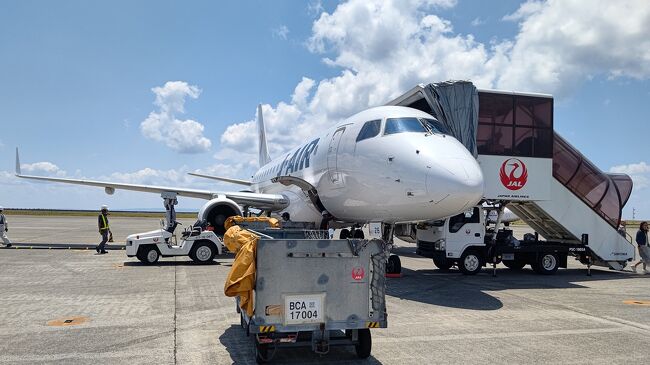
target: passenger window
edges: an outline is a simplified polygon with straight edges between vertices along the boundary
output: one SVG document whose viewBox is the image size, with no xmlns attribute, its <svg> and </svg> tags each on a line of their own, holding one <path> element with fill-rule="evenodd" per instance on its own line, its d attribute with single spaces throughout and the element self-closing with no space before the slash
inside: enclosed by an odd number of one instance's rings
<svg viewBox="0 0 650 365">
<path fill-rule="evenodd" d="M 419 132 L 424 133 L 428 132 L 425 126 L 421 123 L 419 119 L 415 118 L 387 118 L 384 134 L 387 135 L 408 132 Z"/>
<path fill-rule="evenodd" d="M 374 121 L 369 121 L 364 124 L 359 133 L 356 139 L 356 143 L 357 142 L 377 136 L 380 132 L 381 120 L 372 120 Z"/>
</svg>

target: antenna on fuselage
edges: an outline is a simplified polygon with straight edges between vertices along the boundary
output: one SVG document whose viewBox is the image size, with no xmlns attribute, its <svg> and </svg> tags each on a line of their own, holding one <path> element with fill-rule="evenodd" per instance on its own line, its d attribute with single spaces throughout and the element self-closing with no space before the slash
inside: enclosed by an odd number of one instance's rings
<svg viewBox="0 0 650 365">
<path fill-rule="evenodd" d="M 262 105 L 258 103 L 257 112 L 258 138 L 259 160 L 259 167 L 266 165 L 271 160 L 268 151 L 267 143 L 266 138 L 265 128 L 262 111 Z"/>
</svg>

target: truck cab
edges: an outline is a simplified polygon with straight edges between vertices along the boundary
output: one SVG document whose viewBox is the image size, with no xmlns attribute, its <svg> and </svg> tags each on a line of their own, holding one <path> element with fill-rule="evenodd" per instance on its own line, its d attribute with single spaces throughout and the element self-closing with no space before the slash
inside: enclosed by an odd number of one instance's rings
<svg viewBox="0 0 650 365">
<path fill-rule="evenodd" d="M 417 226 L 417 245 L 416 254 L 432 258 L 436 266 L 442 269 L 448 269 L 459 262 L 468 261 L 466 265 L 459 265 L 460 270 L 478 271 L 484 264 L 483 255 L 475 254 L 468 257 L 469 253 L 484 250 L 485 228 L 485 215 L 482 207 L 476 206 L 471 209 L 459 214 L 443 220 L 439 220 L 422 223 Z"/>
</svg>

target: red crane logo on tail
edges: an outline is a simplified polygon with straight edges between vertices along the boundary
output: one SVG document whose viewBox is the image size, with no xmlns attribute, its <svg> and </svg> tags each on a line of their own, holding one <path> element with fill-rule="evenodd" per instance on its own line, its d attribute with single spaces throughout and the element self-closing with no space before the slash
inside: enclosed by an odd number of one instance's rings
<svg viewBox="0 0 650 365">
<path fill-rule="evenodd" d="M 504 161 L 500 169 L 500 179 L 502 183 L 507 189 L 512 190 L 518 190 L 524 187 L 527 181 L 528 175 L 527 169 L 525 164 L 520 160 L 515 158 L 511 158 Z"/>
</svg>

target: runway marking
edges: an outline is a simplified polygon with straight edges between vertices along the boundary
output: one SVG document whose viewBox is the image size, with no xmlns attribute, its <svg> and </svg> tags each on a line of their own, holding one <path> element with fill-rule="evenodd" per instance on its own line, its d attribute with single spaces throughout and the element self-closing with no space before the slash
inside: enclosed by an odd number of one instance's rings
<svg viewBox="0 0 650 365">
<path fill-rule="evenodd" d="M 650 306 L 650 300 L 627 300 L 623 301 L 624 304 L 642 306 Z"/>
<path fill-rule="evenodd" d="M 84 316 L 71 316 L 73 317 L 69 317 L 58 319 L 52 320 L 47 322 L 48 327 L 49 326 L 71 326 L 83 324 L 89 320 L 89 318 Z"/>
</svg>

